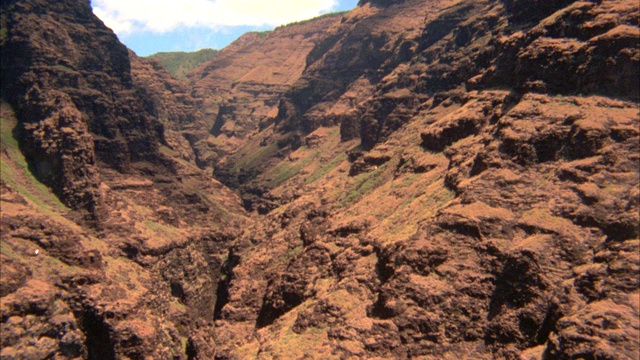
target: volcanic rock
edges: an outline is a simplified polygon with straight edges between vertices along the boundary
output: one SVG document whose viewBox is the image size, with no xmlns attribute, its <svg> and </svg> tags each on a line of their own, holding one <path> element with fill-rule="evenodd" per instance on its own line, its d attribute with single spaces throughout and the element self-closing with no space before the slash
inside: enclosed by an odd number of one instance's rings
<svg viewBox="0 0 640 360">
<path fill-rule="evenodd" d="M 638 4 L 633 1 L 360 1 L 355 10 L 242 37 L 189 75 L 187 82 L 173 78 L 160 64 L 127 51 L 81 0 L 58 1 L 27 0 L 3 2 L 2 75 L 2 198 L 0 300 L 3 358 L 176 359 L 292 358 L 463 359 L 635 359 L 639 357 L 640 183 L 639 55 Z"/>
</svg>

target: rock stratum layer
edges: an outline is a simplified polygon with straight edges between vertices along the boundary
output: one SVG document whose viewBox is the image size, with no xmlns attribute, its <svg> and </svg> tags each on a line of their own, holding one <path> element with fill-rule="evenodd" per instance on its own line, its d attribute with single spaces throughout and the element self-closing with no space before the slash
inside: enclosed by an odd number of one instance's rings
<svg viewBox="0 0 640 360">
<path fill-rule="evenodd" d="M 640 31 L 636 1 L 363 1 L 352 11 L 281 28 L 267 34 L 247 34 L 182 80 L 175 79 L 156 62 L 129 53 L 92 13 L 88 2 L 23 0 L 2 3 L 2 197 L 1 354 L 3 358 L 316 359 L 472 359 L 637 359 L 640 355 L 639 126 Z"/>
</svg>

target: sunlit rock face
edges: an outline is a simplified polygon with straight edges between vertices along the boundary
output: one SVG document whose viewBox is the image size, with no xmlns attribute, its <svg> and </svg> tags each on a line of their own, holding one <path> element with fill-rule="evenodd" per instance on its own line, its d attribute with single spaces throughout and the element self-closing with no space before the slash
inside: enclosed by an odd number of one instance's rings
<svg viewBox="0 0 640 360">
<path fill-rule="evenodd" d="M 636 1 L 363 1 L 353 10 L 262 33 L 247 34 L 181 80 L 173 78 L 157 61 L 136 57 L 93 15 L 87 2 L 23 0 L 2 3 L 2 188 L 0 303 L 3 358 L 173 359 L 332 358 L 638 359 L 639 183 L 639 9 Z"/>
</svg>

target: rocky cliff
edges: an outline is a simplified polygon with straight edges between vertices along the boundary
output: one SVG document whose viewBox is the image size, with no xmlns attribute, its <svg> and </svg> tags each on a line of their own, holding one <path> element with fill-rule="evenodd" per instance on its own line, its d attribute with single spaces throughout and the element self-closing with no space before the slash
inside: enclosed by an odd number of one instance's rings
<svg viewBox="0 0 640 360">
<path fill-rule="evenodd" d="M 247 207 L 266 216 L 238 240 L 238 259 L 233 261 L 228 301 L 222 308 L 217 324 L 228 337 L 221 342 L 230 357 L 409 358 L 633 358 L 638 356 L 638 114 L 639 36 L 637 3 L 626 1 L 578 2 L 463 1 L 441 2 L 406 1 L 398 2 L 364 2 L 325 35 L 308 56 L 304 73 L 282 98 L 273 125 L 261 131 L 216 170 L 226 184 L 240 188 Z"/>
<path fill-rule="evenodd" d="M 132 83 L 127 50 L 101 21 L 93 16 L 89 5 L 84 3 L 80 6 L 74 1 L 63 1 L 50 4 L 45 1 L 37 2 L 10 1 L 3 3 L 3 26 L 9 37 L 3 40 L 2 82 L 3 97 L 15 107 L 20 121 L 18 129 L 21 147 L 38 178 L 52 187 L 65 203 L 75 208 L 86 208 L 93 212 L 98 205 L 95 163 L 102 162 L 122 170 L 128 170 L 131 163 L 140 160 L 159 162 L 158 140 L 162 135 L 161 125 L 150 115 L 149 105 Z"/>
<path fill-rule="evenodd" d="M 246 141 L 249 136 L 265 126 L 277 113 L 278 102 L 281 96 L 298 80 L 306 66 L 305 60 L 326 29 L 334 27 L 341 20 L 341 14 L 330 14 L 314 20 L 293 25 L 280 27 L 273 32 L 247 33 L 217 54 L 213 60 L 204 64 L 189 74 L 189 82 L 195 96 L 203 99 L 203 111 L 207 124 L 206 133 L 200 135 L 197 147 L 202 154 L 201 165 L 212 168 Z M 203 140 L 209 143 L 204 145 Z"/>
<path fill-rule="evenodd" d="M 635 359 L 640 355 L 639 286 L 640 123 L 639 114 L 640 36 L 638 3 L 633 1 L 363 1 L 351 12 L 279 29 L 269 34 L 247 34 L 182 81 L 172 78 L 159 64 L 128 53 L 80 0 L 49 3 L 27 0 L 2 3 L 3 38 L 2 177 L 2 356 L 9 358 L 155 358 L 248 359 L 252 358 L 507 359 Z M 102 210 L 87 223 L 65 205 L 89 212 L 95 202 Z M 240 206 L 240 198 L 200 169 L 215 166 L 214 176 L 240 193 L 247 215 Z M 113 105 L 94 110 L 81 94 L 86 92 Z M 87 61 L 86 40 L 105 54 Z M 150 145 L 133 155 L 143 138 Z"/>
<path fill-rule="evenodd" d="M 169 94 L 157 91 L 164 78 L 144 79 L 140 71 L 131 72 L 131 62 L 137 60 L 93 14 L 88 1 L 73 0 L 52 2 L 32 0 L 2 2 L 2 141 L 1 306 L 2 359 L 84 358 L 103 359 L 155 357 L 160 359 L 193 357 L 196 349 L 202 358 L 214 357 L 212 322 L 221 268 L 234 232 L 246 218 L 237 196 L 199 169 L 194 161 L 193 151 L 179 131 L 183 122 L 195 123 L 199 117 L 191 100 L 175 80 L 165 79 Z"/>
</svg>

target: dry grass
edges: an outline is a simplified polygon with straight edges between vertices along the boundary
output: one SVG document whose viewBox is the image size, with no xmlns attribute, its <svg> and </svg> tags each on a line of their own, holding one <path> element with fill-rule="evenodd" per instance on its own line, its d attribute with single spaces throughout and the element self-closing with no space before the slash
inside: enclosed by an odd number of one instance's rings
<svg viewBox="0 0 640 360">
<path fill-rule="evenodd" d="M 177 243 L 183 243 L 187 241 L 187 233 L 181 229 L 154 221 L 146 219 L 136 223 L 135 228 L 140 231 L 141 235 L 145 240 L 145 245 L 150 249 L 161 249 Z"/>
<path fill-rule="evenodd" d="M 564 218 L 553 216 L 547 209 L 539 208 L 535 208 L 524 213 L 517 223 L 520 225 L 536 229 L 543 233 L 550 232 L 562 235 L 571 236 L 579 239 L 579 234 L 576 233 L 574 229 L 576 228 L 571 221 Z"/>
<path fill-rule="evenodd" d="M 279 328 L 274 331 L 274 327 L 270 327 L 269 331 L 258 331 L 260 338 L 269 338 L 268 346 L 261 346 L 260 353 L 254 358 L 259 359 L 272 359 L 276 358 L 287 359 L 311 358 L 316 359 L 338 359 L 338 356 L 331 354 L 331 349 L 327 335 L 328 327 L 321 328 L 313 327 L 308 328 L 299 335 L 291 330 L 299 312 L 306 309 L 311 304 L 303 303 L 294 310 L 284 315 L 278 320 Z"/>
</svg>

